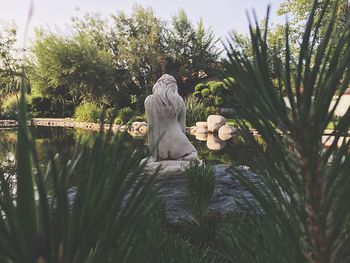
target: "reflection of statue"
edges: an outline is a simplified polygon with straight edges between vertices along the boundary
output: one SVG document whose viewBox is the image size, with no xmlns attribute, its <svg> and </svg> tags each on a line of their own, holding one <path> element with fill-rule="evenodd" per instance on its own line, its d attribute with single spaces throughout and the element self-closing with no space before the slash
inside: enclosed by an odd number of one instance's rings
<svg viewBox="0 0 350 263">
<path fill-rule="evenodd" d="M 153 95 L 148 96 L 145 101 L 145 107 L 149 128 L 148 140 L 149 146 L 153 154 L 152 156 L 155 161 L 168 160 L 187 160 L 196 159 L 197 155 L 196 149 L 194 147 L 189 141 L 185 134 L 186 130 L 185 119 L 186 121 L 186 112 L 184 102 L 180 95 L 178 93 L 178 89 L 176 81 L 172 76 L 165 74 L 156 82 L 152 89 Z"/>
</svg>

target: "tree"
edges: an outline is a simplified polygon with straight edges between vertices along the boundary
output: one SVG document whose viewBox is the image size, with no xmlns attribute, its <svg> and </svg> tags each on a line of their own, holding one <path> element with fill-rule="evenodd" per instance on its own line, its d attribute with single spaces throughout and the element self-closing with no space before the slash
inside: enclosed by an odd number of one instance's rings
<svg viewBox="0 0 350 263">
<path fill-rule="evenodd" d="M 117 45 L 118 55 L 117 60 L 118 62 L 117 67 L 124 70 L 130 82 L 138 87 L 139 93 L 146 94 L 151 92 L 151 88 L 154 83 L 160 76 L 162 74 L 161 61 L 164 51 L 163 39 L 164 31 L 164 26 L 160 20 L 154 15 L 154 11 L 150 8 L 145 8 L 138 5 L 135 5 L 132 12 L 129 16 L 123 12 L 119 12 L 117 16 L 112 16 L 115 28 L 114 34 L 117 41 Z"/>
<path fill-rule="evenodd" d="M 217 63 L 220 53 L 216 45 L 219 40 L 214 34 L 214 32 L 209 28 L 205 28 L 202 19 L 200 19 L 197 25 L 192 52 L 192 62 L 193 68 L 198 74 L 198 78 L 201 72 L 208 75 L 212 74 L 215 67 L 214 63 Z"/>
<path fill-rule="evenodd" d="M 219 55 L 220 54 L 216 44 L 218 40 L 211 29 L 207 29 L 204 27 L 202 19 L 198 22 L 196 29 L 192 24 L 184 10 L 180 9 L 177 15 L 173 16 L 170 28 L 167 35 L 167 48 L 169 51 L 169 63 L 167 70 L 169 73 L 175 75 L 180 84 L 188 86 L 193 86 L 193 84 L 197 82 L 201 74 L 206 75 L 211 73 L 213 68 L 218 61 Z"/>
<path fill-rule="evenodd" d="M 57 102 L 63 105 L 68 102 L 78 103 L 83 100 L 96 102 L 101 105 L 113 105 L 116 101 L 117 91 L 115 88 L 115 77 L 113 59 L 105 50 L 98 48 L 96 43 L 92 41 L 89 35 L 82 33 L 72 36 L 60 36 L 49 33 L 43 31 L 39 31 L 34 45 L 32 51 L 34 56 L 32 62 L 31 71 L 31 78 L 34 91 L 53 98 Z"/>
<path fill-rule="evenodd" d="M 15 47 L 15 43 L 17 39 L 16 36 L 16 29 L 10 27 L 6 27 L 0 28 L 0 93 L 12 93 L 18 91 L 18 78 L 20 69 L 19 64 L 19 50 Z"/>
<path fill-rule="evenodd" d="M 277 12 L 278 15 L 291 15 L 292 18 L 290 22 L 291 34 L 295 41 L 301 41 L 301 37 L 304 31 L 307 18 L 310 14 L 313 5 L 313 1 L 309 0 L 286 0 L 282 2 Z M 320 30 L 324 33 L 328 23 L 333 15 L 336 15 L 335 24 L 336 28 L 340 29 L 344 26 L 347 19 L 350 13 L 350 5 L 348 0 L 318 0 L 316 7 L 316 13 L 315 15 L 316 19 L 320 19 L 323 12 L 325 17 L 320 25 Z M 327 9 L 322 8 L 327 4 Z"/>
<path fill-rule="evenodd" d="M 199 21 L 197 28 L 194 27 L 183 10 L 173 19 L 172 28 L 168 28 L 165 22 L 157 18 L 152 9 L 136 5 L 130 15 L 121 12 L 108 18 L 104 18 L 99 14 L 88 14 L 81 18 L 73 17 L 70 34 L 65 36 L 47 31 L 39 31 L 32 49 L 32 65 L 31 76 L 35 91 L 50 96 L 58 103 L 63 104 L 72 100 L 75 104 L 81 101 L 93 101 L 109 107 L 132 107 L 138 110 L 143 110 L 143 100 L 151 91 L 152 86 L 162 74 L 169 73 L 176 76 L 181 88 L 183 83 L 190 84 L 198 80 L 200 74 L 211 74 L 212 70 L 217 62 L 219 53 L 215 45 L 217 41 L 212 31 L 204 27 L 203 22 Z"/>
<path fill-rule="evenodd" d="M 184 10 L 180 9 L 177 15 L 173 16 L 171 22 L 172 26 L 168 34 L 168 47 L 172 62 L 174 64 L 172 69 L 170 69 L 174 75 L 176 74 L 177 79 L 183 82 L 192 77 L 192 67 L 191 69 L 192 57 L 191 50 L 193 49 L 195 38 L 195 30 L 192 24 Z M 176 69 L 179 69 L 175 73 Z"/>
<path fill-rule="evenodd" d="M 98 48 L 103 50 L 108 51 L 115 55 L 117 54 L 117 38 L 114 37 L 114 31 L 111 26 L 109 20 L 98 13 L 86 13 L 82 18 L 76 17 L 71 18 L 74 34 L 83 34 L 95 42 Z"/>
</svg>

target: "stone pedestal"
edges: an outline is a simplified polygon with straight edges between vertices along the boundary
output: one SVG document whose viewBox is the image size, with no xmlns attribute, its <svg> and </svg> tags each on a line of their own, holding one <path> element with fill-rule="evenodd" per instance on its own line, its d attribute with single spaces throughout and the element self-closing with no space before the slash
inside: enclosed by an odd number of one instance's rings
<svg viewBox="0 0 350 263">
<path fill-rule="evenodd" d="M 144 165 L 145 163 L 144 173 L 149 175 L 153 174 L 159 169 L 158 173 L 160 176 L 164 176 L 183 175 L 185 172 L 186 168 L 190 166 L 191 162 L 195 161 L 200 162 L 200 161 L 196 159 L 190 160 L 171 160 L 157 161 L 153 161 L 150 159 L 146 158 L 141 161 L 140 165 Z"/>
</svg>

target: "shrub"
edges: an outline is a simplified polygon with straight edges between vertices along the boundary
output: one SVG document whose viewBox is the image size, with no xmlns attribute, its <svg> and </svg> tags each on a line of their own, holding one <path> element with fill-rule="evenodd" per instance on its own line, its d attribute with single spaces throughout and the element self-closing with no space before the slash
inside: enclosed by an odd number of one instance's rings
<svg viewBox="0 0 350 263">
<path fill-rule="evenodd" d="M 113 108 L 108 108 L 105 113 L 105 121 L 106 123 L 110 123 L 112 120 L 112 122 L 114 121 L 116 116 L 117 116 L 117 109 Z"/>
<path fill-rule="evenodd" d="M 201 93 L 203 97 L 208 97 L 209 96 L 211 92 L 209 88 L 206 88 L 202 90 Z"/>
<path fill-rule="evenodd" d="M 202 96 L 202 95 L 201 91 L 196 91 L 191 95 L 195 98 L 201 98 Z"/>
<path fill-rule="evenodd" d="M 214 192 L 214 188 L 215 180 L 213 167 L 210 165 L 203 165 L 196 163 L 195 164 L 186 169 L 187 189 L 186 201 L 187 207 L 190 211 L 195 219 L 201 221 L 207 210 L 212 198 Z"/>
<path fill-rule="evenodd" d="M 144 114 L 140 115 L 134 116 L 133 121 L 146 122 L 147 121 L 146 114 L 145 112 Z"/>
<path fill-rule="evenodd" d="M 204 245 L 214 241 L 219 220 L 218 214 L 211 210 L 209 208 L 214 192 L 215 179 L 213 166 L 209 165 L 204 165 L 197 163 L 193 163 L 190 167 L 186 169 L 186 178 L 187 184 L 186 203 L 187 207 L 192 214 L 192 218 L 183 220 L 181 225 L 184 233 L 192 243 Z"/>
<path fill-rule="evenodd" d="M 215 105 L 217 106 L 221 106 L 223 103 L 223 98 L 218 96 L 215 96 L 214 101 Z"/>
<path fill-rule="evenodd" d="M 125 124 L 129 122 L 132 118 L 134 114 L 133 110 L 129 107 L 124 107 L 118 111 L 118 115 L 115 120 L 115 123 L 118 124 Z"/>
<path fill-rule="evenodd" d="M 193 125 L 197 122 L 200 121 L 204 121 L 206 120 L 209 113 L 208 109 L 204 103 L 200 100 L 190 96 L 185 100 L 186 114 L 186 119 L 187 125 Z"/>
<path fill-rule="evenodd" d="M 114 124 L 121 125 L 122 123 L 122 122 L 121 118 L 117 116 L 114 120 Z"/>
<path fill-rule="evenodd" d="M 206 83 L 206 85 L 209 89 L 212 85 L 215 85 L 216 81 L 210 81 Z"/>
<path fill-rule="evenodd" d="M 220 81 L 219 81 L 217 82 L 216 82 L 210 85 L 210 89 L 211 93 L 217 95 L 221 95 L 222 92 L 224 88 L 224 83 Z"/>
<path fill-rule="evenodd" d="M 17 98 L 15 94 L 5 97 L 3 101 L 0 110 L 1 108 L 0 114 L 1 118 L 6 119 L 17 119 L 18 105 Z"/>
<path fill-rule="evenodd" d="M 51 99 L 47 97 L 40 96 L 34 95 L 36 96 L 30 96 L 28 99 L 28 103 L 30 107 L 33 117 L 43 117 L 52 116 L 53 103 Z"/>
<path fill-rule="evenodd" d="M 206 85 L 202 83 L 200 83 L 195 86 L 195 91 L 198 92 L 199 90 L 199 92 L 206 88 Z"/>
<path fill-rule="evenodd" d="M 75 117 L 77 121 L 90 122 L 97 122 L 101 116 L 102 112 L 102 109 L 98 107 L 95 103 L 87 102 L 89 103 L 83 103 L 78 106 L 75 110 Z"/>
</svg>

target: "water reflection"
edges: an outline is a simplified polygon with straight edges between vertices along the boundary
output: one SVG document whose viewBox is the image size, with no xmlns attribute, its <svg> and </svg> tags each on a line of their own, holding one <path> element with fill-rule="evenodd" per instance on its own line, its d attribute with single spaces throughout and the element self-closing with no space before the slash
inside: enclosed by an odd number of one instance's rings
<svg viewBox="0 0 350 263">
<path fill-rule="evenodd" d="M 67 161 L 72 155 L 77 143 L 83 143 L 90 147 L 92 147 L 94 141 L 98 133 L 81 129 L 77 129 L 58 127 L 33 127 L 31 131 L 35 140 L 38 157 L 40 165 L 46 165 L 52 157 L 58 153 L 61 157 L 63 161 Z M 8 160 L 8 156 L 16 156 L 17 130 L 0 130 L 0 165 Z M 146 156 L 148 149 L 143 140 L 137 140 L 126 134 L 123 142 L 129 146 L 143 150 Z"/>
<path fill-rule="evenodd" d="M 37 127 L 32 129 L 33 136 L 36 140 L 36 144 L 40 165 L 45 166 L 54 154 L 59 153 L 63 161 L 67 161 L 71 157 L 77 142 L 82 142 L 91 147 L 98 133 L 86 130 L 58 127 Z M 235 135 L 231 138 L 225 141 L 221 140 L 217 134 L 200 133 L 196 133 L 195 136 L 188 135 L 190 140 L 196 148 L 200 159 L 211 161 L 215 163 L 235 164 L 253 166 L 252 160 L 254 153 L 241 136 Z M 8 162 L 9 157 L 14 157 L 16 153 L 17 130 L 0 130 L 0 166 L 4 167 L 5 162 Z M 149 154 L 147 144 L 147 136 L 143 136 L 133 137 L 126 132 L 124 142 L 129 147 L 140 149 L 146 157 Z"/>
</svg>

